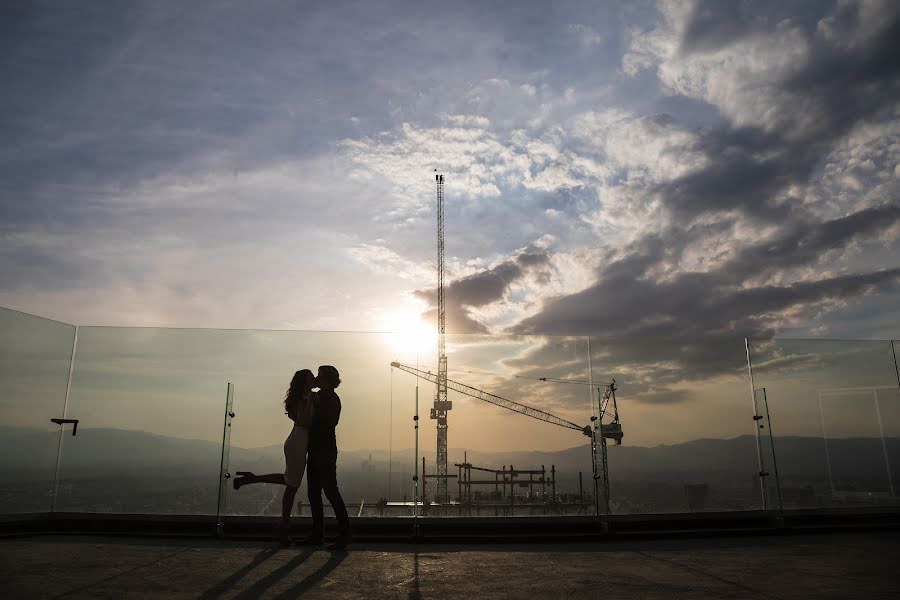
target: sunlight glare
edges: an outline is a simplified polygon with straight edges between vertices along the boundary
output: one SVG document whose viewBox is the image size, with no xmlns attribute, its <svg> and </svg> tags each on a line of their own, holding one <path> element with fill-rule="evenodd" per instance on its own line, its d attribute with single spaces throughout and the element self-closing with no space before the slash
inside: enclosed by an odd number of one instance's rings
<svg viewBox="0 0 900 600">
<path fill-rule="evenodd" d="M 390 334 L 392 348 L 397 352 L 408 356 L 415 355 L 422 355 L 437 352 L 437 335 L 435 327 L 424 322 L 417 313 L 398 313 L 391 319 Z"/>
</svg>

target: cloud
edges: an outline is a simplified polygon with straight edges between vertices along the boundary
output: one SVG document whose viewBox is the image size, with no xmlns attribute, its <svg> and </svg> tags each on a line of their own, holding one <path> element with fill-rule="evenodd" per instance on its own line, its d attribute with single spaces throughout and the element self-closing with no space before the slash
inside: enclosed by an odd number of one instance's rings
<svg viewBox="0 0 900 600">
<path fill-rule="evenodd" d="M 382 244 L 368 244 L 364 243 L 355 245 L 348 250 L 350 255 L 364 265 L 370 268 L 373 272 L 384 275 L 388 274 L 404 279 L 419 281 L 433 277 L 434 271 L 429 263 L 416 262 L 405 259 L 401 255 Z"/>
<path fill-rule="evenodd" d="M 882 6 L 882 26 L 871 27 L 873 6 L 848 5 L 843 8 L 859 16 L 851 24 L 855 42 L 845 45 L 825 44 L 790 19 L 769 23 L 718 3 L 699 4 L 687 11 L 682 4 L 662 3 L 664 24 L 646 37 L 635 34 L 634 43 L 654 59 L 661 84 L 672 93 L 693 96 L 715 105 L 727 119 L 722 125 L 682 134 L 682 153 L 701 155 L 680 173 L 658 169 L 655 176 L 630 179 L 631 172 L 641 173 L 640 161 L 648 144 L 609 143 L 620 120 L 601 119 L 606 134 L 600 143 L 608 157 L 616 157 L 615 148 L 627 148 L 636 161 L 619 160 L 630 176 L 625 184 L 609 180 L 600 195 L 607 200 L 590 220 L 609 227 L 637 216 L 644 228 L 636 228 L 630 244 L 608 253 L 597 271 L 597 284 L 573 294 L 545 302 L 543 310 L 511 329 L 517 333 L 573 334 L 582 332 L 637 335 L 774 334 L 783 325 L 821 316 L 873 291 L 891 291 L 897 282 L 896 261 L 853 273 L 840 272 L 850 246 L 871 243 L 871 235 L 887 235 L 882 244 L 897 246 L 898 206 L 890 184 L 879 183 L 883 196 L 864 195 L 870 206 L 855 204 L 855 212 L 821 221 L 822 210 L 802 190 L 817 183 L 815 168 L 856 132 L 892 119 L 897 104 L 900 69 L 896 45 L 897 11 Z M 846 161 L 843 173 L 877 169 L 875 162 Z M 703 241 L 720 238 L 719 248 L 697 252 Z M 756 228 L 755 238 L 733 234 Z"/>
<path fill-rule="evenodd" d="M 891 2 L 839 2 L 833 5 L 784 2 L 663 2 L 652 16 L 641 6 L 607 6 L 601 20 L 581 2 L 561 3 L 551 11 L 527 3 L 517 13 L 463 4 L 437 21 L 427 8 L 273 10 L 255 17 L 238 6 L 214 15 L 215 27 L 198 36 L 195 24 L 209 19 L 202 8 L 190 8 L 169 28 L 171 8 L 108 15 L 123 26 L 98 36 L 94 9 L 39 15 L 7 27 L 4 70 L 17 85 L 4 98 L 3 130 L 11 139 L 0 159 L 7 186 L 1 255 L 8 300 L 25 307 L 31 290 L 56 290 L 59 299 L 75 287 L 130 289 L 144 276 L 163 279 L 157 305 L 192 297 L 197 307 L 170 312 L 191 320 L 226 289 L 230 273 L 212 264 L 226 256 L 243 277 L 283 283 L 280 271 L 313 278 L 331 272 L 339 282 L 319 318 L 340 321 L 336 298 L 388 298 L 424 289 L 433 276 L 433 168 L 447 173 L 448 271 L 460 300 L 447 308 L 464 330 L 670 332 L 775 332 L 786 325 L 822 331 L 831 312 L 890 291 L 899 231 L 896 217 L 898 140 L 897 10 Z M 539 265 L 519 256 L 523 247 L 545 235 L 553 239 Z M 265 282 L 245 302 L 256 305 L 270 292 Z M 449 27 L 468 33 L 464 40 L 439 37 Z M 354 322 L 378 308 L 373 305 L 345 317 Z M 52 66 L 68 55 L 73 61 L 65 73 Z M 225 46 L 221 32 L 247 34 Z M 49 43 L 41 31 L 68 31 Z M 148 291 L 122 293 L 123 304 Z M 851 285 L 853 276 L 869 277 L 867 284 Z"/>
<path fill-rule="evenodd" d="M 893 119 L 900 85 L 900 63 L 897 59 L 900 22 L 895 9 L 882 5 L 879 28 L 868 27 L 866 19 L 856 18 L 850 32 L 859 38 L 853 45 L 837 46 L 807 34 L 802 26 L 788 18 L 770 26 L 758 19 L 749 22 L 741 10 L 726 3 L 702 3 L 690 11 L 665 2 L 663 23 L 648 36 L 659 41 L 650 45 L 645 54 L 653 57 L 659 79 L 669 92 L 700 99 L 716 107 L 728 119 L 728 126 L 701 133 L 694 148 L 709 158 L 706 166 L 659 185 L 652 193 L 682 220 L 707 212 L 738 209 L 762 218 L 779 219 L 799 206 L 788 190 L 808 183 L 821 159 L 860 122 L 883 123 Z M 853 4 L 844 9 L 860 15 L 873 7 Z M 646 40 L 636 34 L 634 44 L 646 46 Z"/>
<path fill-rule="evenodd" d="M 446 285 L 445 290 L 446 313 L 449 331 L 456 333 L 485 333 L 489 331 L 488 326 L 472 316 L 471 310 L 504 300 L 509 294 L 510 286 L 519 281 L 528 273 L 547 265 L 548 257 L 547 253 L 534 250 L 524 250 L 515 257 L 500 263 L 487 270 L 453 280 Z M 437 289 L 415 291 L 416 297 L 426 301 L 432 306 L 437 305 Z M 431 309 L 423 315 L 426 320 L 434 321 L 437 309 Z"/>
<path fill-rule="evenodd" d="M 581 24 L 569 24 L 566 29 L 569 35 L 573 36 L 583 47 L 588 48 L 601 45 L 604 40 L 603 36 L 593 28 L 587 25 Z"/>
<path fill-rule="evenodd" d="M 746 285 L 752 278 L 814 262 L 825 250 L 840 248 L 854 240 L 891 227 L 900 220 L 900 206 L 891 205 L 871 209 L 820 224 L 804 224 L 774 237 L 747 246 L 716 267 L 700 271 L 680 271 L 658 279 L 652 274 L 673 255 L 678 257 L 690 242 L 693 232 L 670 230 L 665 236 L 647 237 L 629 247 L 622 257 L 598 269 L 598 283 L 578 293 L 549 301 L 540 313 L 526 319 L 513 329 L 516 333 L 623 335 L 680 335 L 691 336 L 711 334 L 765 335 L 775 333 L 781 324 L 823 306 L 878 289 L 889 289 L 897 280 L 899 268 L 837 276 L 815 277 L 783 285 Z"/>
<path fill-rule="evenodd" d="M 505 147 L 487 127 L 487 120 L 477 116 L 443 116 L 448 126 L 432 127 L 420 127 L 404 122 L 401 136 L 388 135 L 377 138 L 345 139 L 340 143 L 348 159 L 364 169 L 350 175 L 359 179 L 373 172 L 388 179 L 393 186 L 394 196 L 413 208 L 419 204 L 425 182 L 429 181 L 435 168 L 447 175 L 448 193 L 462 194 L 471 197 L 495 197 L 500 195 L 500 184 L 528 167 L 530 161 Z"/>
</svg>

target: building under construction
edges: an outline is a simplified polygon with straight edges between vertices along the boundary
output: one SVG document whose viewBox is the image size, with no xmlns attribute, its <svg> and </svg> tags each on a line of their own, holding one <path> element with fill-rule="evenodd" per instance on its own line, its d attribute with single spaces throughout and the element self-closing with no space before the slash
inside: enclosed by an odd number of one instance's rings
<svg viewBox="0 0 900 600">
<path fill-rule="evenodd" d="M 499 469 L 477 466 L 464 459 L 463 463 L 454 463 L 458 473 L 441 477 L 436 473 L 427 473 L 425 458 L 422 457 L 422 481 L 420 501 L 423 514 L 434 513 L 450 516 L 503 516 L 545 514 L 589 514 L 593 512 L 593 495 L 584 491 L 582 472 L 578 476 L 579 487 L 577 493 L 568 492 L 557 493 L 557 471 L 554 464 L 548 470 L 544 464 L 538 469 L 518 469 L 511 465 L 504 465 Z M 456 497 L 443 502 L 439 501 L 437 490 L 429 494 L 428 481 L 446 481 L 456 479 Z"/>
</svg>

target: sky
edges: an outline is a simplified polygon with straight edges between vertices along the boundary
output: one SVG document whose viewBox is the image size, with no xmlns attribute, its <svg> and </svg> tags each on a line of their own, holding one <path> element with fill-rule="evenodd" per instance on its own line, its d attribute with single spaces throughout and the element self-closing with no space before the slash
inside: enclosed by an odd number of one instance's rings
<svg viewBox="0 0 900 600">
<path fill-rule="evenodd" d="M 154 2 L 6 3 L 0 10 L 0 136 L 0 306 L 81 325 L 411 332 L 435 322 L 435 168 L 445 175 L 448 330 L 457 333 L 674 340 L 762 337 L 898 339 L 900 330 L 900 5 L 892 1 L 590 2 Z M 716 344 L 647 342 L 635 349 L 619 343 L 609 375 L 629 371 L 645 408 L 679 402 L 692 381 L 717 385 L 747 367 L 740 349 L 719 353 Z M 523 356 L 544 359 L 534 347 L 496 368 L 527 370 Z M 666 357 L 648 357 L 647 345 L 671 349 Z M 567 374 L 584 377 L 582 364 Z"/>
</svg>

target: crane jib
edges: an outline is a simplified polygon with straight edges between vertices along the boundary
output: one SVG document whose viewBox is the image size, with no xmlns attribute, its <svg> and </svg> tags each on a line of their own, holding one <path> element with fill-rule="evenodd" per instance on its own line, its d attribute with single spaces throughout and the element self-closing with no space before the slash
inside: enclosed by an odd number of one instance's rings
<svg viewBox="0 0 900 600">
<path fill-rule="evenodd" d="M 461 383 L 447 378 L 446 383 L 448 388 L 468 396 L 473 397 L 524 415 L 546 422 L 570 429 L 580 431 L 586 435 L 590 436 L 590 426 L 581 426 L 545 411 L 522 404 Z M 438 376 L 430 371 L 425 371 L 394 361 L 391 366 L 400 369 L 418 377 L 425 379 L 432 383 L 437 383 Z"/>
</svg>

